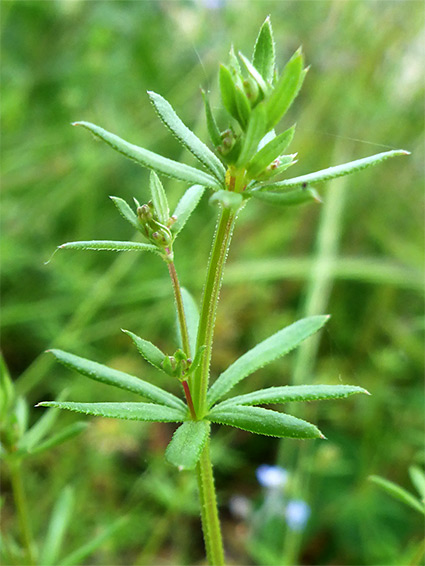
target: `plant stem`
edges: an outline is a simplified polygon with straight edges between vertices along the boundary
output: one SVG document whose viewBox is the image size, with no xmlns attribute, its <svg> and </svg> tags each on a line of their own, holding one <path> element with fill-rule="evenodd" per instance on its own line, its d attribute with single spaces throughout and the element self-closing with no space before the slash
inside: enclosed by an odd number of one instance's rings
<svg viewBox="0 0 425 566">
<path fill-rule="evenodd" d="M 210 448 L 208 439 L 197 466 L 198 485 L 201 503 L 201 511 L 202 525 L 208 563 L 212 566 L 224 566 L 224 556 L 220 526 L 216 499 L 212 465 L 210 458 Z"/>
<path fill-rule="evenodd" d="M 226 260 L 237 213 L 227 208 L 223 208 L 218 223 L 211 252 L 204 292 L 197 339 L 197 350 L 202 346 L 206 347 L 199 369 L 192 378 L 191 382 L 195 409 L 198 415 L 203 416 L 206 410 L 206 398 L 208 385 L 214 330 L 218 302 L 223 276 L 224 265 Z"/>
<path fill-rule="evenodd" d="M 10 461 L 9 468 L 14 499 L 19 522 L 22 540 L 22 543 L 26 553 L 27 565 L 35 565 L 34 547 L 25 492 L 22 474 L 22 464 L 20 460 Z"/>
</svg>

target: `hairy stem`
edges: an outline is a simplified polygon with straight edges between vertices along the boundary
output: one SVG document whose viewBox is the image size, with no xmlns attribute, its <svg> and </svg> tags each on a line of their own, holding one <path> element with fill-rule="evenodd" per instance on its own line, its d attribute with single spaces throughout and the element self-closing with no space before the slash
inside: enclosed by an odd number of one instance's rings
<svg viewBox="0 0 425 566">
<path fill-rule="evenodd" d="M 21 533 L 22 543 L 25 550 L 27 563 L 30 566 L 35 565 L 34 546 L 27 503 L 22 475 L 22 466 L 21 461 L 17 460 L 12 462 L 11 461 L 9 468 L 14 499 Z"/>
<path fill-rule="evenodd" d="M 224 566 L 224 556 L 220 526 L 216 498 L 213 474 L 212 465 L 210 458 L 210 446 L 208 440 L 205 446 L 197 466 L 198 485 L 201 503 L 201 511 L 202 525 L 208 563 L 212 566 Z"/>
</svg>

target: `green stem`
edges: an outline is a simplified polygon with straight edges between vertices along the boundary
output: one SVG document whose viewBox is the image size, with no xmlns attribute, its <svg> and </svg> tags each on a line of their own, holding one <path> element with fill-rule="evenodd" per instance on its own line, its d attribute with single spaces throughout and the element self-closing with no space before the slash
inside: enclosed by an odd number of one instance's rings
<svg viewBox="0 0 425 566">
<path fill-rule="evenodd" d="M 10 462 L 9 468 L 13 493 L 22 539 L 22 543 L 26 553 L 26 557 L 28 565 L 35 565 L 34 546 L 30 523 L 28 510 L 22 475 L 22 464 L 20 460 Z"/>
<path fill-rule="evenodd" d="M 192 390 L 195 409 L 198 415 L 203 416 L 206 411 L 206 399 L 208 384 L 217 307 L 223 276 L 224 265 L 226 260 L 237 213 L 227 208 L 223 208 L 218 222 L 209 263 L 204 292 L 197 339 L 197 350 L 202 346 L 206 346 L 200 367 L 191 380 Z"/>
<path fill-rule="evenodd" d="M 217 506 L 212 466 L 210 458 L 210 448 L 208 439 L 197 466 L 198 485 L 201 503 L 201 511 L 202 525 L 208 563 L 212 566 L 224 566 L 224 556 L 220 525 Z"/>
</svg>

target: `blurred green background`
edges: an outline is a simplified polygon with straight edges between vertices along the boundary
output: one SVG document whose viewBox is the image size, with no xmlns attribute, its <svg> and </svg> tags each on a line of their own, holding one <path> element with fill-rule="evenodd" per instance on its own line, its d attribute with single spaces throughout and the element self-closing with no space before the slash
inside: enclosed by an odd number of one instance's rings
<svg viewBox="0 0 425 566">
<path fill-rule="evenodd" d="M 357 384 L 366 387 L 373 396 L 320 404 L 313 415 L 328 438 L 326 446 L 309 443 L 313 465 L 309 473 L 311 516 L 302 544 L 300 562 L 306 564 L 405 564 L 424 531 L 421 519 L 366 480 L 371 473 L 385 476 L 412 491 L 407 469 L 413 464 L 423 465 L 423 253 L 424 7 L 422 1 L 239 1 L 233 0 L 159 1 L 1 1 L 2 54 L 2 349 L 11 373 L 31 404 L 54 398 L 66 386 L 73 401 L 136 400 L 129 395 L 102 387 L 57 366 L 43 350 L 56 346 L 140 376 L 178 392 L 178 386 L 145 365 L 120 328 L 128 328 L 171 352 L 175 347 L 173 301 L 166 267 L 153 256 L 64 251 L 45 264 L 58 244 L 79 239 L 132 239 L 132 229 L 117 213 L 108 195 L 148 200 L 147 172 L 69 124 L 77 120 L 89 120 L 132 142 L 177 160 L 193 163 L 157 119 L 145 92 L 152 89 L 167 98 L 185 122 L 206 140 L 200 85 L 211 90 L 213 106 L 217 106 L 217 62 L 225 62 L 231 43 L 249 56 L 260 24 L 271 13 L 280 68 L 301 43 L 311 68 L 302 91 L 280 128 L 298 124 L 291 150 L 300 154 L 293 176 L 394 148 L 408 149 L 413 154 L 354 175 L 331 189 L 319 187 L 323 200 L 336 199 L 328 221 L 321 216 L 324 205 L 278 209 L 250 202 L 242 214 L 234 236 L 217 323 L 213 370 L 215 374 L 260 340 L 319 305 L 332 315 L 315 358 L 310 359 L 308 382 Z M 203 549 L 192 477 L 169 468 L 162 454 L 174 427 L 93 419 L 86 434 L 32 461 L 27 470 L 27 489 L 38 537 L 59 491 L 69 483 L 77 489 L 77 516 L 65 545 L 69 551 L 124 513 L 130 515 L 130 524 L 86 563 L 91 564 L 193 564 L 202 561 Z M 267 564 L 249 551 L 250 526 L 230 512 L 229 502 L 236 493 L 257 502 L 262 498 L 254 473 L 259 464 L 279 462 L 287 468 L 297 459 L 298 441 L 287 447 L 274 440 L 220 428 L 213 443 L 218 490 L 229 560 L 235 564 Z M 176 264 L 182 282 L 199 300 L 216 214 L 205 197 L 176 244 Z M 292 355 L 253 376 L 243 389 L 291 383 L 294 367 L 303 364 Z M 317 240 L 319 224 L 326 233 L 333 257 L 323 290 L 314 290 L 316 258 L 327 251 Z M 17 532 L 7 475 L 3 477 L 3 528 Z M 171 202 L 175 204 L 185 189 L 180 182 L 163 180 Z M 72 422 L 73 415 L 62 414 L 60 422 Z M 37 420 L 41 410 L 33 409 L 30 421 Z"/>
</svg>

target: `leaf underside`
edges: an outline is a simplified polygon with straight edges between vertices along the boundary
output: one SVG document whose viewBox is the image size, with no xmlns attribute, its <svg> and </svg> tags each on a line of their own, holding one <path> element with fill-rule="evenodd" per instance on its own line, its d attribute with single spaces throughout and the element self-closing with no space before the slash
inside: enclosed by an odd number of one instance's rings
<svg viewBox="0 0 425 566">
<path fill-rule="evenodd" d="M 209 435 L 210 425 L 209 421 L 186 421 L 175 432 L 172 439 L 167 448 L 165 455 L 168 462 L 176 466 L 181 470 L 189 470 L 195 468 Z"/>
</svg>

